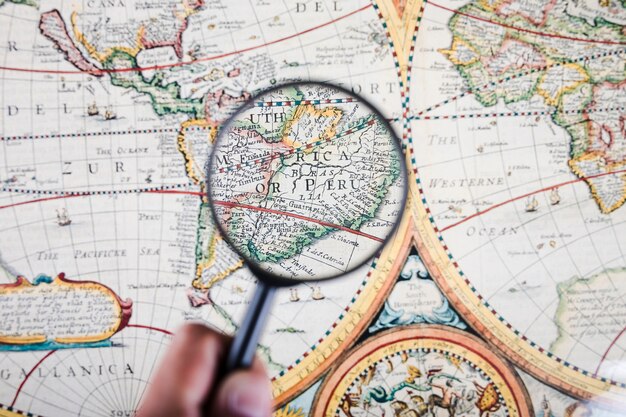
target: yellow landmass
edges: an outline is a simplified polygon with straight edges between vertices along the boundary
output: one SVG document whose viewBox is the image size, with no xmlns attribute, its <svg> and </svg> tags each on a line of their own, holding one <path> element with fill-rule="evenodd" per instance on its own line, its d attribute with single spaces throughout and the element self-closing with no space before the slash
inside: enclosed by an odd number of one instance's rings
<svg viewBox="0 0 626 417">
<path fill-rule="evenodd" d="M 299 148 L 318 141 L 319 140 L 333 137 L 336 133 L 336 129 L 343 113 L 338 109 L 333 107 L 317 108 L 313 105 L 307 104 L 302 104 L 297 107 L 292 119 L 285 123 L 283 133 L 282 142 L 286 145 L 293 148 Z M 313 119 L 318 120 L 322 118 L 331 120 L 319 136 L 315 137 L 307 137 L 305 141 L 300 141 L 290 138 L 290 134 L 293 133 L 293 128 L 303 118 L 308 115 Z"/>
<path fill-rule="evenodd" d="M 583 178 L 590 188 L 591 193 L 594 199 L 597 203 L 602 213 L 608 214 L 620 207 L 626 202 L 626 173 L 615 174 L 620 177 L 622 184 L 622 188 L 620 192 L 620 198 L 613 204 L 609 206 L 605 202 L 601 197 L 598 192 L 597 186 L 594 184 L 593 179 L 585 179 L 588 175 L 577 165 L 582 162 L 589 161 L 598 164 L 603 164 L 603 172 L 608 173 L 623 170 L 626 166 L 626 162 L 621 162 L 610 164 L 605 164 L 603 155 L 599 152 L 588 152 L 579 157 L 572 159 L 568 162 L 570 168 L 579 178 Z"/>
<path fill-rule="evenodd" d="M 578 80 L 573 80 L 569 83 L 562 82 L 564 83 L 554 94 L 554 96 L 546 89 L 542 87 L 551 74 L 550 70 L 557 67 L 552 63 L 548 66 L 548 70 L 540 77 L 537 87 L 537 93 L 544 98 L 547 104 L 553 106 L 558 105 L 560 99 L 563 95 L 573 91 L 579 86 L 589 81 L 589 76 L 585 70 L 579 65 L 572 63 L 567 63 L 560 65 L 563 67 L 562 71 L 564 71 L 568 68 L 573 69 L 579 73 L 582 77 Z"/>
<path fill-rule="evenodd" d="M 218 282 L 224 279 L 243 266 L 243 260 L 240 259 L 232 265 L 219 272 L 212 276 L 208 282 L 202 282 L 202 275 L 205 270 L 210 268 L 214 265 L 217 258 L 217 245 L 222 239 L 222 238 L 214 227 L 207 250 L 207 256 L 205 261 L 197 264 L 196 269 L 196 274 L 192 284 L 193 287 L 200 290 L 207 290 L 213 287 Z"/>
<path fill-rule="evenodd" d="M 454 37 L 452 44 L 450 49 L 440 49 L 439 52 L 447 56 L 450 61 L 456 65 L 460 65 L 465 66 L 470 65 L 474 63 L 479 59 L 479 55 L 475 49 L 468 43 L 462 39 L 458 37 Z M 474 53 L 474 57 L 467 61 L 462 61 L 457 58 L 457 53 L 459 46 L 463 46 L 470 50 Z"/>
<path fill-rule="evenodd" d="M 186 121 L 181 124 L 181 128 L 177 137 L 177 147 L 183 156 L 185 161 L 185 169 L 188 177 L 195 184 L 204 185 L 204 177 L 203 168 L 197 164 L 194 158 L 193 150 L 186 139 L 186 130 L 193 127 L 198 127 L 202 129 L 207 129 L 207 140 L 210 145 L 214 142 L 217 132 L 217 127 L 212 123 L 204 119 L 192 119 Z"/>
<path fill-rule="evenodd" d="M 488 0 L 479 0 L 479 5 L 484 9 L 490 12 L 492 12 L 500 8 L 503 3 L 509 0 L 501 0 L 493 1 L 491 5 Z"/>
<path fill-rule="evenodd" d="M 194 127 L 206 129 L 207 141 L 208 145 L 214 143 L 217 132 L 217 126 L 213 123 L 205 119 L 191 119 L 182 123 L 177 139 L 177 147 L 183 156 L 185 161 L 185 169 L 188 177 L 194 184 L 198 184 L 204 187 L 204 177 L 203 168 L 196 162 L 191 145 L 188 141 L 186 134 L 187 130 Z M 214 266 L 217 258 L 217 245 L 223 239 L 217 232 L 215 228 L 212 228 L 206 253 L 205 260 L 196 265 L 195 279 L 191 282 L 193 287 L 200 290 L 207 290 L 243 266 L 243 260 L 239 260 L 233 264 L 211 277 L 208 282 L 203 282 L 202 275 L 204 271 Z"/>
<path fill-rule="evenodd" d="M 34 336 L 19 336 L 15 337 L 7 336 L 0 336 L 0 343 L 6 344 L 17 345 L 25 345 L 45 342 L 48 338 L 44 335 L 38 335 Z"/>
</svg>

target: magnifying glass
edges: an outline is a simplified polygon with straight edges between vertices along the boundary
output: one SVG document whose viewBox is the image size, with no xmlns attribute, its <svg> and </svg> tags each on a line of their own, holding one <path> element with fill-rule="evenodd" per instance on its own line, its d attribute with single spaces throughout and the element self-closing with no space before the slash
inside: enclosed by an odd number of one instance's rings
<svg viewBox="0 0 626 417">
<path fill-rule="evenodd" d="M 216 139 L 208 166 L 207 191 L 215 223 L 224 238 L 243 259 L 258 281 L 257 288 L 244 319 L 233 341 L 225 365 L 225 372 L 250 367 L 276 289 L 305 282 L 325 280 L 342 276 L 371 260 L 394 232 L 404 209 L 407 191 L 406 166 L 399 140 L 382 114 L 363 98 L 341 87 L 319 82 L 298 82 L 274 87 L 249 100 L 223 125 Z"/>
</svg>

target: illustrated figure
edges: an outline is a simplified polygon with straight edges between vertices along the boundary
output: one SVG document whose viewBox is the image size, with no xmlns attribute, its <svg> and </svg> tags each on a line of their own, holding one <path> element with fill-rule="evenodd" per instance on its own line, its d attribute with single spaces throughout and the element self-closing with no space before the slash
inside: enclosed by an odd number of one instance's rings
<svg viewBox="0 0 626 417">
<path fill-rule="evenodd" d="M 493 383 L 489 383 L 484 387 L 481 386 L 475 382 L 473 382 L 479 394 L 479 397 L 475 404 L 479 410 L 481 417 L 485 414 L 485 417 L 488 417 L 490 413 L 497 411 L 501 406 L 499 401 L 497 392 Z"/>
<path fill-rule="evenodd" d="M 475 401 L 477 394 L 474 389 L 463 389 L 460 394 L 461 398 L 456 402 L 455 413 L 458 416 L 462 415 L 462 414 L 470 412 L 475 406 Z"/>
<path fill-rule="evenodd" d="M 416 378 L 420 378 L 422 375 L 421 371 L 416 367 L 411 365 L 408 365 L 407 370 L 407 376 L 404 380 L 408 383 L 415 383 Z"/>
<path fill-rule="evenodd" d="M 418 412 L 412 409 L 409 409 L 408 404 L 402 401 L 397 400 L 389 404 L 394 412 L 394 417 L 421 417 L 421 414 L 418 414 Z"/>
<path fill-rule="evenodd" d="M 346 394 L 345 394 L 342 399 L 339 405 L 339 407 L 344 414 L 348 417 L 353 417 L 352 413 L 351 412 L 351 408 L 356 406 L 357 404 L 357 400 L 354 395 Z"/>
<path fill-rule="evenodd" d="M 362 380 L 362 386 L 366 386 L 369 385 L 369 384 L 376 373 L 376 366 L 377 365 L 373 364 L 366 369 L 365 374 Z"/>
<path fill-rule="evenodd" d="M 551 205 L 557 205 L 560 203 L 561 199 L 557 188 L 552 188 L 551 192 L 550 193 L 550 201 Z"/>
<path fill-rule="evenodd" d="M 114 111 L 112 106 L 108 106 L 105 112 L 104 116 L 105 120 L 112 120 L 117 119 L 117 115 Z"/>
<path fill-rule="evenodd" d="M 526 202 L 525 212 L 534 212 L 538 210 L 538 206 L 539 204 L 536 198 L 534 197 L 531 199 L 529 196 Z"/>
<path fill-rule="evenodd" d="M 414 409 L 420 417 L 426 415 L 428 412 L 428 405 L 425 401 L 423 397 L 419 395 L 411 395 L 411 400 L 413 404 Z"/>
<path fill-rule="evenodd" d="M 432 388 L 437 388 L 441 390 L 442 394 L 441 396 L 436 394 L 431 394 L 428 401 L 428 407 L 432 416 L 435 417 L 434 408 L 437 407 L 442 408 L 448 411 L 449 417 L 454 417 L 455 413 L 456 403 L 461 396 L 453 390 L 453 383 L 450 379 L 446 381 L 445 385 L 431 384 Z"/>
</svg>

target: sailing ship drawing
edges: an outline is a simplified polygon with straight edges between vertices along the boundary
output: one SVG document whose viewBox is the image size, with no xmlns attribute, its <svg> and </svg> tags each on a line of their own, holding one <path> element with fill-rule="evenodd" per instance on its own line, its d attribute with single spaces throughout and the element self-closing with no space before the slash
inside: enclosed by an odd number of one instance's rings
<svg viewBox="0 0 626 417">
<path fill-rule="evenodd" d="M 57 224 L 60 226 L 65 226 L 70 225 L 72 221 L 69 216 L 67 209 L 63 208 L 60 210 L 56 209 L 57 219 Z"/>
<path fill-rule="evenodd" d="M 318 286 L 313 288 L 313 292 L 311 296 L 312 299 L 315 300 L 321 300 L 325 299 L 325 295 L 321 292 L 321 288 Z"/>
<path fill-rule="evenodd" d="M 534 197 L 532 197 L 532 199 L 529 197 L 526 202 L 525 211 L 528 212 L 534 212 L 538 210 L 538 206 L 539 204 L 536 198 Z"/>
<path fill-rule="evenodd" d="M 312 287 L 311 299 L 315 301 L 317 301 L 325 299 L 327 297 L 321 292 L 321 287 L 317 286 L 316 287 Z M 297 302 L 301 300 L 300 296 L 298 293 L 298 289 L 296 288 L 290 288 L 290 292 L 289 301 L 292 302 Z"/>
<path fill-rule="evenodd" d="M 95 101 L 87 107 L 87 115 L 90 116 L 95 116 L 99 114 L 99 109 Z"/>
<path fill-rule="evenodd" d="M 550 201 L 551 205 L 557 205 L 560 203 L 561 199 L 560 194 L 559 196 L 558 189 L 556 188 L 552 188 L 550 194 Z"/>
<path fill-rule="evenodd" d="M 108 106 L 105 112 L 104 116 L 105 120 L 110 120 L 117 119 L 117 115 L 113 110 L 112 106 Z"/>
</svg>

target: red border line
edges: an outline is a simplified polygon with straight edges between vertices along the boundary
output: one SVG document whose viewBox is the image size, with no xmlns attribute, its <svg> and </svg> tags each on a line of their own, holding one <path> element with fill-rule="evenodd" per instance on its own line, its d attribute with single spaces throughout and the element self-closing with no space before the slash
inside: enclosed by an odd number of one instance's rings
<svg viewBox="0 0 626 417">
<path fill-rule="evenodd" d="M 51 197 L 47 197 L 38 199 L 25 201 L 6 205 L 0 206 L 0 210 L 7 208 L 9 208 L 28 204 L 47 201 L 61 199 L 69 198 L 78 197 L 89 195 L 94 195 L 92 194 L 70 194 L 68 195 L 63 195 Z"/>
<path fill-rule="evenodd" d="M 14 406 L 21 391 L 23 387 L 34 371 L 49 357 L 57 351 L 56 348 L 55 350 L 51 350 L 37 362 L 25 377 L 21 384 L 19 386 L 12 401 L 11 406 L 12 407 Z"/>
<path fill-rule="evenodd" d="M 40 359 L 26 375 L 24 379 L 18 388 L 12 402 L 10 407 L 13 408 L 22 389 L 25 384 L 35 370 L 47 359 L 59 349 L 50 350 L 50 351 Z M 151 330 L 160 332 L 169 335 L 173 335 L 173 333 L 165 329 L 160 328 L 151 326 L 136 324 L 129 324 L 125 327 L 134 328 L 138 328 Z"/>
<path fill-rule="evenodd" d="M 254 206 L 229 202 L 217 201 L 213 201 L 214 204 L 232 208 L 241 208 L 281 215 L 287 216 L 319 224 L 323 226 L 332 228 L 344 231 L 376 241 L 384 243 L 384 239 L 353 229 L 343 226 L 308 217 L 292 213 Z M 0 210 L 17 206 L 53 200 L 98 195 L 97 193 L 82 193 L 78 194 L 72 194 L 49 197 L 31 200 L 0 206 Z M 148 190 L 146 191 L 141 191 L 135 194 L 149 193 L 166 194 L 176 194 L 187 195 L 204 196 L 204 192 L 194 191 L 164 190 Z"/>
<path fill-rule="evenodd" d="M 137 324 L 129 324 L 125 327 L 134 328 L 138 328 L 156 331 L 169 335 L 173 335 L 173 332 L 169 331 L 168 330 L 152 326 L 143 325 Z"/>
<path fill-rule="evenodd" d="M 443 10 L 472 19 L 492 24 L 516 31 L 522 32 L 544 37 L 555 38 L 587 43 L 611 45 L 626 45 L 626 42 L 613 41 L 609 40 L 602 40 L 578 38 L 552 33 L 548 33 L 536 31 L 502 23 L 463 12 L 449 8 L 433 2 L 425 0 L 426 3 Z"/>
<path fill-rule="evenodd" d="M 196 191 L 159 190 L 130 190 L 133 192 L 127 193 L 122 190 L 118 193 L 115 192 L 103 194 L 98 191 L 90 192 L 74 192 L 76 193 L 69 192 L 66 194 L 24 201 L 0 206 L 0 210 L 13 207 L 30 204 L 60 199 L 72 198 L 79 197 L 96 196 L 119 195 L 150 193 L 171 194 L 194 195 L 203 197 L 204 193 Z"/>
<path fill-rule="evenodd" d="M 262 44 L 209 57 L 201 58 L 185 62 L 180 62 L 169 64 L 140 67 L 123 68 L 113 69 L 101 69 L 93 71 L 69 70 L 58 70 L 36 69 L 0 66 L 0 70 L 33 73 L 60 74 L 86 74 L 93 75 L 113 73 L 135 72 L 153 70 L 159 70 L 190 65 L 201 62 L 205 62 L 247 52 L 279 43 L 308 33 L 324 27 L 328 26 L 362 11 L 372 7 L 371 3 L 332 20 L 299 32 Z"/>
<path fill-rule="evenodd" d="M 231 208 L 240 208 L 286 216 L 318 224 L 324 226 L 348 232 L 357 235 L 362 236 L 375 241 L 384 242 L 384 239 L 353 229 L 343 226 L 308 217 L 297 214 L 255 206 L 230 202 L 220 201 L 215 201 L 214 199 L 213 204 Z"/>
<path fill-rule="evenodd" d="M 603 364 L 603 363 L 611 350 L 616 343 L 626 331 L 626 327 L 620 331 L 620 332 L 614 339 L 604 353 L 594 373 L 594 376 L 597 376 L 600 369 Z"/>
<path fill-rule="evenodd" d="M 626 169 L 620 170 L 588 176 L 578 178 L 574 180 L 567 181 L 533 191 L 504 201 L 496 204 L 482 211 L 477 212 L 457 222 L 440 229 L 440 234 L 474 218 L 482 215 L 488 212 L 512 202 L 537 194 L 557 188 L 587 180 L 602 177 L 609 175 L 621 174 L 626 173 Z"/>
</svg>

